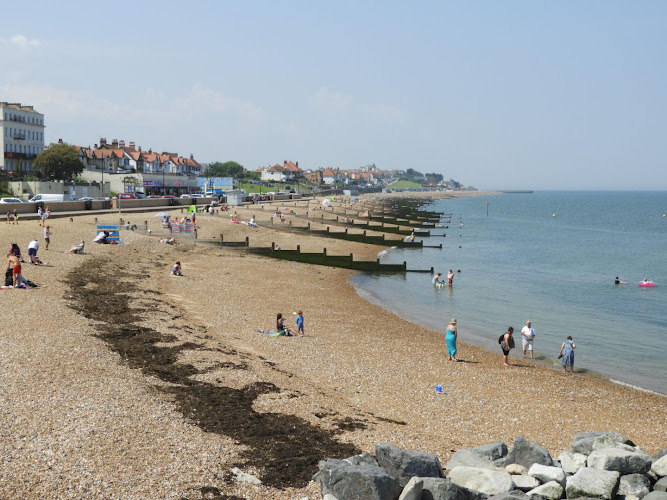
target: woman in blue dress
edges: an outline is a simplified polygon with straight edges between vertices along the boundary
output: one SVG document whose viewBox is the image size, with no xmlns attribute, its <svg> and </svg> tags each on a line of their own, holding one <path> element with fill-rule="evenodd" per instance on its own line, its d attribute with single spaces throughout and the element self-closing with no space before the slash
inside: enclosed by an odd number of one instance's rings
<svg viewBox="0 0 667 500">
<path fill-rule="evenodd" d="M 448 353 L 450 361 L 459 361 L 456 359 L 457 349 L 456 344 L 458 332 L 456 326 L 457 322 L 456 318 L 452 318 L 447 328 L 445 338 Z"/>
<path fill-rule="evenodd" d="M 573 340 L 572 336 L 568 336 L 566 340 L 562 343 L 559 356 L 561 359 L 564 373 L 568 371 L 567 368 L 569 365 L 571 374 L 573 372 L 574 360 L 574 349 L 577 347 Z"/>
</svg>

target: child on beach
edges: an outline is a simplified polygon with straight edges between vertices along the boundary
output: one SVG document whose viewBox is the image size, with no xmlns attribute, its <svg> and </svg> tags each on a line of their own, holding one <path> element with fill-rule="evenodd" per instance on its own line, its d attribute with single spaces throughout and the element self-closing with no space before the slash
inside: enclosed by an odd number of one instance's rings
<svg viewBox="0 0 667 500">
<path fill-rule="evenodd" d="M 45 250 L 48 250 L 49 248 L 51 232 L 50 231 L 50 226 L 46 226 L 44 229 L 44 239 L 46 244 L 45 246 Z"/>
<path fill-rule="evenodd" d="M 297 331 L 298 335 L 303 336 L 305 337 L 303 312 L 300 310 L 296 319 Z"/>
<path fill-rule="evenodd" d="M 172 268 L 171 273 L 172 275 L 179 276 L 183 276 L 182 271 L 181 265 L 180 261 L 177 261 Z"/>
</svg>

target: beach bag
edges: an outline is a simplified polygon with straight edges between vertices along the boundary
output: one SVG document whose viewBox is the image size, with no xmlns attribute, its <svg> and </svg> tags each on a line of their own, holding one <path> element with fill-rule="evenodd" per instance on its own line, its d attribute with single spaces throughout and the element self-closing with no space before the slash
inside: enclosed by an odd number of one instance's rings
<svg viewBox="0 0 667 500">
<path fill-rule="evenodd" d="M 503 343 L 505 334 L 502 334 L 498 339 L 498 344 L 502 344 Z"/>
</svg>

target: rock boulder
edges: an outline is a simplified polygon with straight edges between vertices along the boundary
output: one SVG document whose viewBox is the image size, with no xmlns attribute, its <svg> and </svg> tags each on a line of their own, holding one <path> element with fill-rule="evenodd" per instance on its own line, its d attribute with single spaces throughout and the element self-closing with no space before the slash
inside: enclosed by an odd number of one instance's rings
<svg viewBox="0 0 667 500">
<path fill-rule="evenodd" d="M 587 456 L 583 454 L 579 453 L 574 453 L 567 451 L 563 451 L 558 457 L 558 459 L 564 472 L 567 474 L 574 474 L 582 467 L 586 466 Z"/>
<path fill-rule="evenodd" d="M 547 483 L 553 481 L 558 482 L 564 489 L 565 485 L 565 473 L 562 468 L 557 467 L 540 465 L 541 464 L 534 464 L 529 470 L 528 475 L 538 479 L 542 483 Z"/>
<path fill-rule="evenodd" d="M 653 472 L 656 476 L 661 477 L 667 476 L 667 454 L 652 463 L 651 472 Z"/>
<path fill-rule="evenodd" d="M 441 478 L 419 478 L 423 483 L 421 500 L 482 500 L 482 495 L 475 495 L 461 488 L 447 479 Z"/>
<path fill-rule="evenodd" d="M 562 497 L 564 492 L 564 488 L 558 482 L 550 481 L 540 486 L 527 492 L 527 495 L 532 498 L 536 496 L 539 498 L 545 498 L 549 500 L 557 500 Z"/>
<path fill-rule="evenodd" d="M 650 490 L 650 480 L 643 474 L 630 474 L 621 476 L 619 482 L 619 486 L 617 494 L 620 496 L 628 496 L 632 495 L 641 498 L 648 494 Z"/>
<path fill-rule="evenodd" d="M 491 470 L 493 469 L 458 466 L 451 470 L 448 475 L 448 479 L 457 485 L 468 490 L 490 496 L 511 491 L 514 487 L 512 476 L 507 472 L 500 469 Z"/>
<path fill-rule="evenodd" d="M 320 471 L 314 475 L 314 479 L 319 483 L 322 495 L 331 494 L 340 499 L 371 500 L 396 500 L 401 491 L 398 481 L 380 467 L 369 465 L 353 465 L 344 460 L 331 459 L 319 464 Z"/>
<path fill-rule="evenodd" d="M 651 468 L 651 457 L 644 453 L 617 448 L 607 448 L 593 451 L 587 460 L 587 466 L 594 469 L 603 470 L 617 471 L 623 474 L 632 474 L 637 473 L 642 474 L 648 472 Z"/>
<path fill-rule="evenodd" d="M 579 470 L 576 474 L 567 478 L 566 487 L 567 499 L 586 497 L 595 498 L 606 500 L 611 500 L 614 496 L 616 492 L 620 475 L 618 472 L 612 471 L 600 470 L 584 467 Z"/>
<path fill-rule="evenodd" d="M 400 486 L 404 487 L 412 477 L 433 477 L 437 478 L 442 477 L 442 469 L 437 456 L 419 451 L 404 450 L 388 443 L 378 443 L 376 446 L 376 455 L 379 466 L 383 468 L 390 476 L 396 478 L 399 482 Z"/>
<path fill-rule="evenodd" d="M 553 459 L 546 449 L 534 443 L 528 441 L 522 437 L 517 437 L 514 442 L 512 450 L 510 451 L 505 460 L 505 465 L 514 464 L 519 464 L 529 469 L 534 464 L 553 466 Z"/>
</svg>

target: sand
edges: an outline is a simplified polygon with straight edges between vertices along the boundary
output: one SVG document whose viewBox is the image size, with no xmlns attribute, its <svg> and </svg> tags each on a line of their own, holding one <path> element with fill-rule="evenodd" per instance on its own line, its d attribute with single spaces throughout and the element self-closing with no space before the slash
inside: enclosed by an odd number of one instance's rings
<svg viewBox="0 0 667 500">
<path fill-rule="evenodd" d="M 153 234 L 122 230 L 122 246 L 93 245 L 94 215 L 52 220 L 52 246 L 38 253 L 47 266 L 23 265 L 25 277 L 43 286 L 29 290 L 3 289 L 3 327 L 0 336 L 0 497 L 116 498 L 319 498 L 319 487 L 309 480 L 319 459 L 371 451 L 379 441 L 438 454 L 443 465 L 455 449 L 523 437 L 546 446 L 555 457 L 578 431 L 617 430 L 651 453 L 667 446 L 667 412 L 664 397 L 632 390 L 579 374 L 565 375 L 511 355 L 512 367 L 503 368 L 501 354 L 466 345 L 466 318 L 459 318 L 459 355 L 465 362 L 447 362 L 443 334 L 421 328 L 361 299 L 347 281 L 353 271 L 274 260 L 235 249 L 187 242 L 173 248 L 156 240 L 164 234 L 154 213 L 121 215 L 141 226 L 145 220 Z M 260 229 L 229 223 L 229 213 L 197 216 L 200 240 L 240 241 L 249 236 L 251 245 L 277 245 L 355 255 L 355 259 L 373 259 L 382 247 L 297 234 L 269 224 L 273 209 L 251 206 L 235 210 L 243 221 L 255 213 Z M 25 254 L 32 236 L 43 242 L 38 222 L 22 219 L 19 225 L 0 223 L 0 245 L 18 242 Z M 256 331 L 274 328 L 276 312 L 285 314 L 291 327 L 297 310 L 304 310 L 306 338 L 271 337 Z M 259 486 L 237 481 L 231 471 L 234 466 L 265 481 Z M 84 256 L 63 253 L 82 238 L 88 242 Z M 177 260 L 182 262 L 184 277 L 170 277 L 169 268 Z M 119 214 L 97 215 L 100 223 L 118 223 Z M 442 384 L 447 395 L 436 395 L 435 385 Z M 293 225 L 305 224 L 304 220 L 290 215 Z"/>
</svg>

